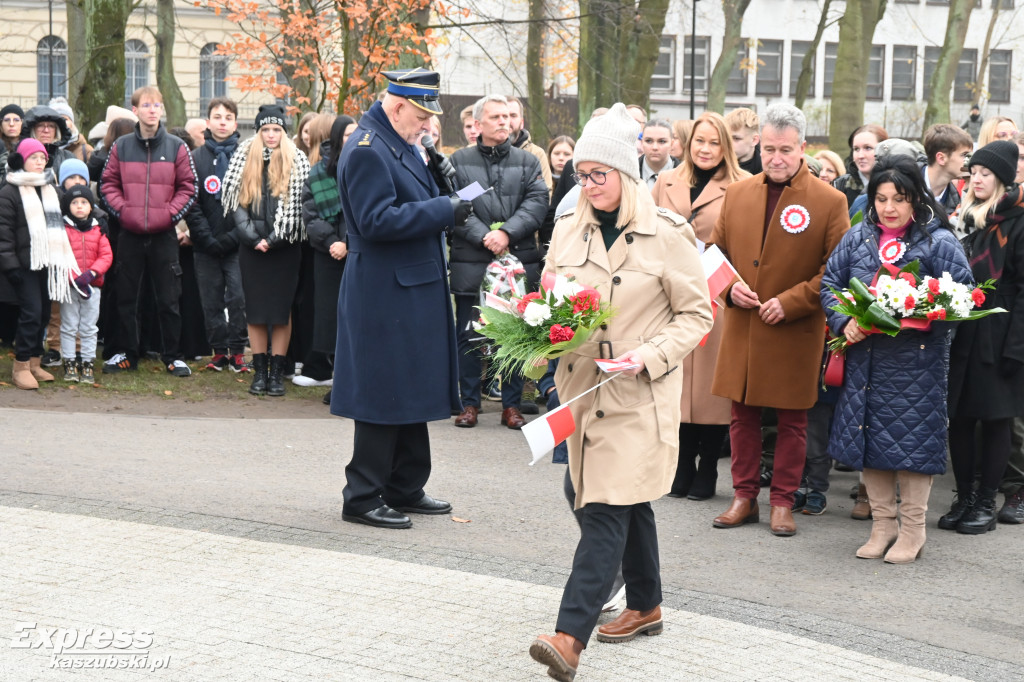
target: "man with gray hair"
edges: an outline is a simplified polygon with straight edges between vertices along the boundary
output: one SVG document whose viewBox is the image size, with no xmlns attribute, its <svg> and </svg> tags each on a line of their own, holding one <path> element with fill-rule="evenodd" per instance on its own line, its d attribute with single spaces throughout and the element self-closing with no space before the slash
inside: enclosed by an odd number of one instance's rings
<svg viewBox="0 0 1024 682">
<path fill-rule="evenodd" d="M 761 412 L 764 407 L 775 408 L 778 418 L 778 433 L 770 495 L 770 530 L 776 536 L 789 536 L 797 532 L 791 509 L 805 464 L 807 411 L 816 402 L 820 363 L 823 350 L 825 319 L 818 294 L 828 257 L 850 226 L 844 194 L 811 176 L 804 161 L 806 119 L 800 110 L 786 103 L 769 106 L 763 118 L 760 138 L 763 172 L 729 186 L 711 239 L 727 256 L 740 276 L 727 288 L 723 337 L 711 392 L 732 400 L 731 441 L 734 499 L 729 509 L 712 521 L 715 528 L 732 528 L 759 521 L 759 466 L 761 454 Z"/>
<path fill-rule="evenodd" d="M 474 215 L 463 225 L 454 227 L 451 238 L 450 275 L 451 291 L 455 298 L 459 357 L 459 384 L 463 409 L 454 422 L 456 427 L 470 428 L 476 426 L 481 403 L 481 355 L 472 323 L 478 320 L 479 291 L 487 267 L 491 261 L 507 251 L 521 262 L 525 270 L 528 291 L 535 288 L 539 277 L 540 254 L 536 237 L 547 213 L 548 193 L 537 157 L 512 145 L 509 104 L 504 96 L 492 94 L 482 98 L 475 104 L 473 113 L 479 132 L 476 144 L 456 151 L 451 158 L 457 174 L 456 186 L 465 187 L 476 181 L 488 191 L 473 200 Z M 526 422 L 520 410 L 524 382 L 521 376 L 501 376 L 502 411 L 501 424 L 511 429 L 520 429 Z"/>
</svg>

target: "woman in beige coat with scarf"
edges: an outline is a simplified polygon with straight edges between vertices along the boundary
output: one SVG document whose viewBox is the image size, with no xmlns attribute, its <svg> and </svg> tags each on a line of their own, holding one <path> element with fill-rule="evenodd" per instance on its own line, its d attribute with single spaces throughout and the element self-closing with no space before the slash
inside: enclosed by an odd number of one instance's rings
<svg viewBox="0 0 1024 682">
<path fill-rule="evenodd" d="M 617 619 L 598 630 L 599 641 L 625 642 L 640 634 L 656 635 L 662 631 L 660 574 L 656 527 L 650 502 L 669 492 L 677 462 L 683 360 L 713 327 L 709 296 L 692 230 L 682 217 L 656 206 L 646 187 L 640 183 L 634 144 L 641 129 L 620 103 L 587 124 L 574 152 L 574 166 L 582 191 L 577 209 L 557 222 L 548 253 L 546 271 L 572 276 L 580 283 L 597 289 L 616 314 L 578 350 L 561 358 L 555 378 L 559 393 L 567 398 L 577 397 L 604 379 L 593 360 L 602 357 L 629 361 L 637 365 L 571 405 L 577 429 L 568 439 L 569 467 L 580 517 L 581 537 L 563 596 L 554 636 L 540 636 L 529 652 L 557 680 L 571 680 L 621 563 L 626 585 L 627 607 Z"/>
<path fill-rule="evenodd" d="M 710 393 L 721 340 L 724 316 L 719 315 L 706 341 L 684 360 L 678 466 L 669 496 L 705 500 L 714 496 L 718 473 L 717 463 L 731 418 L 731 401 Z M 740 168 L 733 149 L 730 132 L 722 115 L 707 111 L 696 120 L 678 167 L 669 173 L 660 175 L 652 192 L 655 203 L 684 217 L 689 221 L 699 242 L 709 241 L 729 184 L 750 176 Z"/>
</svg>

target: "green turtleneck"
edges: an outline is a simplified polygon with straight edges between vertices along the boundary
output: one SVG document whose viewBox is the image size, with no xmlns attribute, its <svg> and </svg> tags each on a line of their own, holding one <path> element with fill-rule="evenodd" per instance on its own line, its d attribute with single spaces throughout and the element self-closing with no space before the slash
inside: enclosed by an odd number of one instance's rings
<svg viewBox="0 0 1024 682">
<path fill-rule="evenodd" d="M 598 220 L 605 245 L 607 250 L 610 250 L 613 244 L 621 233 L 621 229 L 616 225 L 618 218 L 619 212 L 618 208 L 611 212 L 600 211 L 595 208 L 594 213 Z"/>
</svg>

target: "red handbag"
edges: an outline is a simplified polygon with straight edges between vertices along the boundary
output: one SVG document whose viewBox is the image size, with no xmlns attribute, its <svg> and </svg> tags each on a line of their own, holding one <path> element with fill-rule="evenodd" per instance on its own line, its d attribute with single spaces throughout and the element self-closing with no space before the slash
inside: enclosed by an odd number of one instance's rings
<svg viewBox="0 0 1024 682">
<path fill-rule="evenodd" d="M 826 386 L 839 387 L 843 385 L 845 373 L 845 354 L 837 351 L 829 352 L 826 358 L 823 374 L 823 384 Z"/>
</svg>

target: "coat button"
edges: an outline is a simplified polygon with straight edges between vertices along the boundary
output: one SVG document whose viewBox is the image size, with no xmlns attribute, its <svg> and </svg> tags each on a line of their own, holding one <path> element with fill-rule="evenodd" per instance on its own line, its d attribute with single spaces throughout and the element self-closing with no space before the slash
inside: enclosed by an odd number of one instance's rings
<svg viewBox="0 0 1024 682">
<path fill-rule="evenodd" d="M 573 365 L 574 364 L 570 363 L 568 365 L 568 370 L 569 372 L 573 371 Z"/>
<path fill-rule="evenodd" d="M 599 327 L 603 330 L 607 330 L 607 323 L 602 323 Z"/>
<path fill-rule="evenodd" d="M 632 244 L 633 242 L 633 235 L 631 234 L 626 234 L 624 238 L 626 243 L 628 244 Z"/>
<path fill-rule="evenodd" d="M 597 418 L 602 418 L 605 416 L 603 411 L 601 410 L 597 410 L 595 414 Z"/>
<path fill-rule="evenodd" d="M 759 265 L 759 261 L 755 259 L 753 262 L 754 267 L 758 267 Z"/>
<path fill-rule="evenodd" d="M 621 282 L 621 278 L 618 276 L 614 276 L 611 282 L 615 285 L 619 285 Z"/>
<path fill-rule="evenodd" d="M 589 240 L 589 234 L 587 233 L 586 232 L 583 236 L 583 241 L 586 242 Z"/>
</svg>

